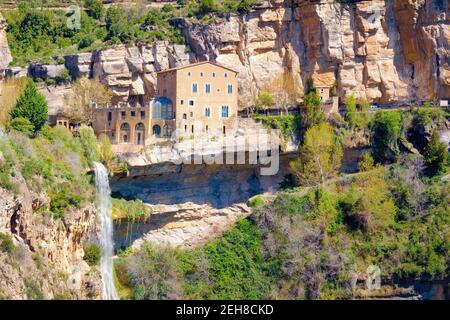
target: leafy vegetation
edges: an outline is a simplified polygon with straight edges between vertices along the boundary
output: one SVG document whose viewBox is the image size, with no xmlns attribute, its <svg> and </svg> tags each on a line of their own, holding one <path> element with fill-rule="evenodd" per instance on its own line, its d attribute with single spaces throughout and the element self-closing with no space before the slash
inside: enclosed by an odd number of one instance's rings
<svg viewBox="0 0 450 320">
<path fill-rule="evenodd" d="M 101 250 L 99 246 L 95 244 L 91 244 L 89 245 L 85 245 L 84 248 L 84 255 L 83 259 L 91 266 L 98 265 L 100 261 L 101 255 Z"/>
<path fill-rule="evenodd" d="M 89 164 L 90 159 L 86 158 L 84 151 L 86 147 L 81 138 L 74 137 L 68 129 L 60 126 L 53 128 L 44 126 L 39 134 L 33 140 L 21 133 L 13 131 L 0 140 L 0 151 L 4 158 L 0 162 L 0 186 L 14 191 L 20 182 L 17 177 L 22 176 L 30 190 L 37 192 L 45 191 L 50 198 L 50 202 L 39 209 L 38 214 L 48 214 L 57 219 L 72 208 L 80 208 L 92 202 L 94 194 L 90 176 L 85 175 L 85 171 Z"/>
<path fill-rule="evenodd" d="M 112 198 L 112 215 L 113 219 L 126 219 L 133 222 L 146 220 L 150 215 L 152 213 L 152 209 L 148 206 L 144 204 L 141 200 L 132 200 L 118 199 Z"/>
<path fill-rule="evenodd" d="M 47 121 L 48 119 L 48 106 L 46 100 L 38 90 L 32 79 L 28 79 L 28 82 L 25 88 L 17 100 L 17 102 L 11 110 L 10 113 L 12 119 L 21 118 L 21 120 L 13 123 L 20 130 L 31 131 L 34 133 L 38 132 Z M 29 123 L 25 123 L 27 119 Z"/>
<path fill-rule="evenodd" d="M 304 142 L 300 149 L 300 155 L 299 160 L 291 162 L 291 168 L 299 183 L 303 185 L 314 185 L 318 183 L 324 183 L 326 179 L 332 178 L 337 174 L 340 167 L 342 156 L 342 149 L 339 143 L 336 139 L 333 128 L 325 122 L 321 124 L 313 126 L 306 131 Z"/>
</svg>

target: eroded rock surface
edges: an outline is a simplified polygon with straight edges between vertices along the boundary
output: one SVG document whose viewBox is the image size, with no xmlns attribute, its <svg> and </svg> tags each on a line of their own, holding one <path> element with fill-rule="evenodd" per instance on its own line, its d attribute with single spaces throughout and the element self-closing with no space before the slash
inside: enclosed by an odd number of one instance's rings
<svg viewBox="0 0 450 320">
<path fill-rule="evenodd" d="M 15 249 L 10 252 L 0 250 L 0 297 L 8 299 L 51 299 L 55 298 L 74 299 L 98 298 L 101 294 L 101 282 L 99 272 L 94 268 L 90 268 L 83 259 L 84 254 L 83 243 L 88 234 L 96 230 L 95 208 L 91 206 L 65 213 L 63 219 L 55 220 L 38 212 L 40 208 L 49 204 L 50 199 L 45 193 L 37 194 L 30 192 L 19 176 L 16 180 L 17 193 L 0 188 L 0 234 L 12 237 Z"/>
<path fill-rule="evenodd" d="M 8 44 L 6 34 L 6 22 L 2 15 L 0 13 L 0 80 L 3 76 L 3 72 L 8 66 L 12 59 L 11 53 Z"/>
<path fill-rule="evenodd" d="M 242 108 L 252 105 L 259 90 L 267 89 L 272 92 L 284 89 L 286 85 L 280 85 L 280 79 L 291 79 L 290 89 L 302 93 L 309 79 L 330 87 L 335 87 L 338 95 L 343 99 L 353 93 L 360 97 L 384 104 L 398 104 L 418 100 L 450 97 L 450 27 L 448 23 L 449 7 L 448 0 L 437 1 L 427 0 L 415 1 L 411 0 L 335 1 L 312 1 L 302 0 L 286 1 L 260 1 L 250 13 L 242 16 L 231 15 L 213 19 L 205 23 L 197 20 L 181 19 L 174 21 L 183 28 L 187 45 L 173 45 L 166 42 L 156 42 L 149 46 L 132 47 L 116 46 L 91 55 L 82 53 L 65 60 L 72 74 L 89 74 L 100 77 L 103 82 L 112 88 L 118 101 L 125 100 L 130 96 L 152 97 L 155 91 L 155 72 L 195 61 L 212 60 L 239 71 L 240 103 Z"/>
</svg>

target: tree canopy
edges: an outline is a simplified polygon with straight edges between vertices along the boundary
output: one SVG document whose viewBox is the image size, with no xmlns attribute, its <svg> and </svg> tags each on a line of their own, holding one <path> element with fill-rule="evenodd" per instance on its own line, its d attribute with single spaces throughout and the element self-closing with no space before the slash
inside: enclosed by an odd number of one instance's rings
<svg viewBox="0 0 450 320">
<path fill-rule="evenodd" d="M 32 79 L 28 79 L 28 82 L 25 88 L 19 97 L 14 107 L 11 109 L 10 114 L 12 119 L 22 117 L 20 118 L 28 119 L 33 126 L 35 132 L 39 131 L 42 127 L 47 121 L 48 117 L 48 106 L 46 101 L 44 97 L 37 89 L 36 85 Z"/>
</svg>

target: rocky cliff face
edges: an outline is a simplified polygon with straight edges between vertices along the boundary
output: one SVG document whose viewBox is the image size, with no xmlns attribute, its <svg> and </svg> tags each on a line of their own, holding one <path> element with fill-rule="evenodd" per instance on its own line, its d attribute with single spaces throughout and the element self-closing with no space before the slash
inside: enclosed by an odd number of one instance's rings
<svg viewBox="0 0 450 320">
<path fill-rule="evenodd" d="M 35 299 L 40 298 L 51 299 L 55 298 L 74 299 L 97 298 L 101 293 L 100 275 L 95 269 L 91 269 L 83 260 L 84 251 L 83 246 L 84 239 L 96 229 L 95 207 L 89 207 L 69 212 L 60 220 L 54 220 L 50 217 L 39 214 L 39 209 L 49 204 L 50 199 L 44 194 L 36 194 L 29 191 L 22 179 L 18 177 L 15 182 L 19 189 L 16 193 L 0 188 L 0 234 L 12 237 L 15 249 L 10 252 L 0 251 L 0 297 L 10 299 Z"/>
<path fill-rule="evenodd" d="M 155 94 L 156 71 L 202 60 L 213 60 L 239 71 L 239 87 L 240 104 L 242 108 L 252 105 L 259 90 L 266 89 L 275 93 L 286 88 L 302 94 L 310 78 L 322 85 L 333 87 L 342 99 L 353 93 L 359 97 L 383 104 L 398 104 L 412 101 L 450 97 L 450 49 L 449 0 L 375 0 L 371 1 L 285 0 L 262 0 L 256 4 L 249 14 L 238 16 L 233 15 L 211 18 L 207 22 L 187 18 L 173 21 L 183 28 L 187 45 L 174 45 L 159 41 L 149 45 L 134 47 L 116 46 L 94 53 L 85 53 L 66 57 L 66 66 L 73 75 L 88 75 L 98 77 L 114 91 L 115 102 L 126 101 L 130 96 L 148 100 Z M 10 61 L 9 51 L 5 45 L 5 37 L 0 21 L 0 53 L 4 58 L 0 62 L 0 69 Z"/>
<path fill-rule="evenodd" d="M 326 86 L 335 87 L 339 96 L 343 98 L 353 93 L 360 97 L 384 104 L 401 103 L 418 100 L 450 97 L 450 27 L 448 23 L 449 9 L 448 0 L 435 1 L 429 0 L 406 0 L 342 1 L 272 0 L 259 2 L 249 14 L 242 16 L 229 16 L 211 19 L 207 23 L 190 19 L 181 19 L 176 21 L 184 30 L 186 46 L 155 42 L 151 46 L 127 48 L 123 46 L 114 47 L 94 54 L 85 54 L 68 57 L 66 64 L 72 73 L 90 74 L 99 77 L 112 88 L 118 100 L 125 100 L 130 96 L 150 97 L 154 94 L 155 72 L 166 68 L 201 60 L 213 60 L 239 71 L 240 97 L 241 108 L 251 105 L 256 94 L 263 88 L 273 92 L 287 87 L 283 81 L 281 87 L 278 79 L 289 79 L 291 91 L 303 92 L 309 79 Z"/>
<path fill-rule="evenodd" d="M 8 44 L 5 30 L 6 28 L 6 22 L 2 15 L 0 13 L 0 80 L 3 76 L 4 71 L 12 60 L 12 58 Z"/>
<path fill-rule="evenodd" d="M 231 17 L 206 24 L 183 22 L 188 44 L 200 59 L 213 59 L 239 70 L 241 82 L 241 100 L 251 102 L 251 98 L 259 89 L 270 86 L 273 79 L 287 71 L 292 75 L 298 89 L 302 91 L 309 78 L 331 87 L 336 84 L 338 94 L 342 98 L 354 92 L 358 96 L 383 103 L 446 97 L 450 96 L 450 28 L 448 24 L 449 4 L 447 0 L 439 1 L 424 0 L 418 1 L 407 0 L 341 1 L 311 1 L 301 0 L 287 1 L 274 0 L 261 2 L 255 10 L 243 17 Z"/>
</svg>

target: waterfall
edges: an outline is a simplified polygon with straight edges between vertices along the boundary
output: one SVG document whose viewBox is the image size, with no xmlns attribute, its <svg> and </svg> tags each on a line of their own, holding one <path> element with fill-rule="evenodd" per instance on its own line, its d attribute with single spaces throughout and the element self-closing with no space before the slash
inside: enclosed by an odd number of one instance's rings
<svg viewBox="0 0 450 320">
<path fill-rule="evenodd" d="M 99 215 L 101 224 L 100 241 L 102 249 L 102 255 L 100 263 L 100 268 L 103 285 L 103 300 L 119 300 L 114 283 L 113 262 L 114 249 L 113 238 L 113 225 L 111 213 L 112 211 L 112 207 L 110 195 L 111 193 L 107 169 L 100 162 L 94 162 L 95 172 L 95 183 L 98 195 Z"/>
</svg>

